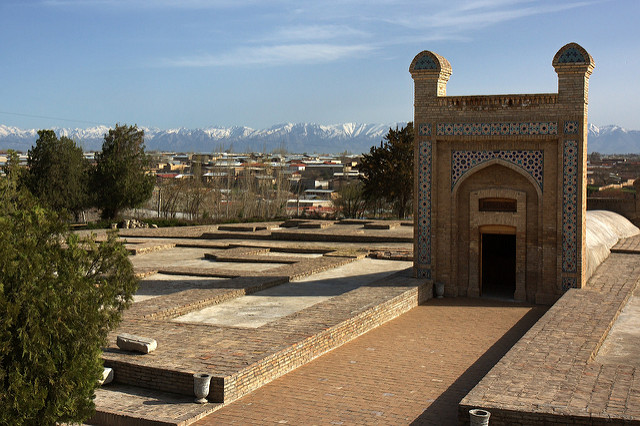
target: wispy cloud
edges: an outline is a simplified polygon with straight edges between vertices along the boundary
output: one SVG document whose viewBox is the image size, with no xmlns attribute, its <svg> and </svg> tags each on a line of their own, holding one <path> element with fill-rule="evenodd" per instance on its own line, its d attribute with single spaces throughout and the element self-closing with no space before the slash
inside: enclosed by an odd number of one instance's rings
<svg viewBox="0 0 640 426">
<path fill-rule="evenodd" d="M 127 9 L 136 8 L 161 9 L 159 8 L 190 9 L 205 9 L 228 8 L 238 8 L 262 3 L 258 0 L 42 0 L 42 4 L 51 6 L 94 7 L 127 8 Z"/>
<path fill-rule="evenodd" d="M 303 40 L 305 28 L 309 28 L 308 36 L 313 37 L 315 33 L 318 38 L 330 36 L 331 31 L 336 30 L 342 38 L 350 38 L 366 34 L 372 36 L 367 41 L 381 46 L 405 43 L 413 37 L 415 41 L 422 40 L 468 40 L 473 38 L 474 31 L 515 20 L 539 15 L 559 13 L 573 9 L 584 7 L 610 0 L 496 0 L 423 0 L 416 2 L 412 0 L 327 0 L 321 3 L 295 3 L 300 5 L 295 11 L 296 19 L 301 18 L 313 22 L 332 22 L 332 25 L 302 27 L 281 30 L 280 35 Z M 337 23 L 345 24 L 341 27 L 350 31 L 339 32 L 341 26 Z"/>
<path fill-rule="evenodd" d="M 202 16 L 211 16 L 221 37 L 217 40 L 204 37 L 191 45 L 186 46 L 175 56 L 152 61 L 154 66 L 177 67 L 213 67 L 262 65 L 267 66 L 326 63 L 358 57 L 374 51 L 381 55 L 392 55 L 393 46 L 423 43 L 427 41 L 469 41 L 483 28 L 536 15 L 559 13 L 606 0 L 482 0 L 422 0 L 417 3 L 413 0 L 327 0 L 321 3 L 292 0 L 274 0 L 267 2 L 253 0 L 43 0 L 51 4 L 89 4 L 127 7 L 182 8 L 225 8 L 225 14 L 214 10 L 203 12 Z M 205 53 L 191 53 L 196 48 Z M 224 40 L 224 48 L 216 47 L 222 44 L 219 40 Z"/>
<path fill-rule="evenodd" d="M 474 0 L 470 1 L 464 0 L 458 5 L 452 3 L 455 9 L 460 12 L 467 11 L 511 7 L 519 4 L 523 4 L 530 3 L 536 0 Z"/>
<path fill-rule="evenodd" d="M 460 4 L 453 4 L 449 8 L 441 9 L 434 13 L 425 13 L 416 15 L 382 18 L 386 22 L 413 29 L 448 29 L 453 33 L 457 33 L 499 24 L 500 23 L 530 16 L 560 12 L 586 6 L 593 3 L 588 1 L 568 2 L 548 4 L 540 4 L 540 2 L 505 0 L 486 0 L 477 2 L 464 2 Z"/>
<path fill-rule="evenodd" d="M 363 54 L 375 49 L 370 45 L 343 45 L 311 43 L 307 44 L 297 44 L 240 48 L 234 51 L 217 55 L 210 54 L 173 59 L 164 59 L 160 65 L 175 67 L 211 67 L 234 66 L 251 66 L 260 65 L 269 66 L 325 63 L 340 60 L 350 56 Z"/>
<path fill-rule="evenodd" d="M 322 25 L 312 24 L 310 25 L 301 25 L 282 27 L 275 30 L 272 34 L 260 39 L 262 41 L 267 41 L 272 40 L 284 42 L 289 41 L 324 40 L 353 37 L 369 37 L 371 34 L 365 31 L 356 29 L 346 25 Z"/>
</svg>

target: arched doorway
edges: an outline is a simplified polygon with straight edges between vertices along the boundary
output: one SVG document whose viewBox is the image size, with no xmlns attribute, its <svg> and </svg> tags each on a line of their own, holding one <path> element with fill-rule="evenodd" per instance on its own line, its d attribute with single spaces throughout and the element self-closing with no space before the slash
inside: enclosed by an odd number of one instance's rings
<svg viewBox="0 0 640 426">
<path fill-rule="evenodd" d="M 454 249 L 458 256 L 452 258 L 457 281 L 462 289 L 461 293 L 471 297 L 488 296 L 512 299 L 519 301 L 534 300 L 537 289 L 537 277 L 540 266 L 539 253 L 533 248 L 539 239 L 539 188 L 520 167 L 498 160 L 476 166 L 463 176 L 451 192 L 456 206 L 452 234 Z"/>
</svg>

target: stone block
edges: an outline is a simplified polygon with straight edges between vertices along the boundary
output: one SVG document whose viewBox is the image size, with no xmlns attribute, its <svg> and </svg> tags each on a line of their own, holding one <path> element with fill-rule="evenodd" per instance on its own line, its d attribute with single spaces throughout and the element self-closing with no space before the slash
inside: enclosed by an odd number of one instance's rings
<svg viewBox="0 0 640 426">
<path fill-rule="evenodd" d="M 151 352 L 157 348 L 157 344 L 156 340 L 149 338 L 134 335 L 126 333 L 123 333 L 117 336 L 117 345 L 120 349 L 124 350 L 137 352 L 141 353 L 146 354 Z"/>
<path fill-rule="evenodd" d="M 102 385 L 108 384 L 112 382 L 114 377 L 114 373 L 112 368 L 105 367 L 103 370 L 103 374 L 101 379 L 99 380 L 99 384 Z"/>
</svg>

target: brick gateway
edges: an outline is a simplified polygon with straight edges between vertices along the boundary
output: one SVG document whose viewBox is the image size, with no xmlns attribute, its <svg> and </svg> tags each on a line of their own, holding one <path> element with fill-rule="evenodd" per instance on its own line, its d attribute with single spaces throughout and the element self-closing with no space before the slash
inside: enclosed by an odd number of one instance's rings
<svg viewBox="0 0 640 426">
<path fill-rule="evenodd" d="M 594 68 L 593 58 L 579 44 L 569 43 L 557 52 L 552 62 L 558 77 L 558 93 L 478 96 L 446 96 L 446 85 L 452 72 L 450 64 L 443 56 L 424 50 L 414 58 L 409 69 L 415 85 L 414 121 L 416 131 L 414 217 L 414 272 L 416 277 L 444 283 L 446 296 L 478 296 L 494 291 L 515 300 L 551 304 L 570 288 L 581 288 L 585 282 L 585 236 L 588 80 Z M 490 270 L 511 269 L 503 287 L 490 286 Z M 499 241 L 492 246 L 513 245 L 507 257 L 489 248 L 491 237 Z"/>
</svg>

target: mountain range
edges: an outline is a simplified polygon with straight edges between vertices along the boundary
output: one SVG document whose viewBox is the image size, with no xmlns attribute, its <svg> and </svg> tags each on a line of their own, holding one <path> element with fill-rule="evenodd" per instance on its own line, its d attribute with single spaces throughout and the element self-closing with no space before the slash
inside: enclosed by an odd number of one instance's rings
<svg viewBox="0 0 640 426">
<path fill-rule="evenodd" d="M 321 125 L 310 123 L 286 123 L 258 130 L 243 126 L 231 127 L 216 126 L 199 129 L 190 129 L 182 128 L 165 130 L 141 127 L 145 132 L 145 143 L 148 151 L 200 152 L 204 153 L 225 151 L 234 152 L 272 152 L 276 150 L 284 150 L 295 153 L 334 153 L 347 152 L 355 154 L 366 152 L 374 145 L 378 145 L 390 128 L 401 127 L 407 123 L 375 124 L 346 123 L 331 125 Z M 630 130 L 614 125 L 599 127 L 589 123 L 588 152 L 598 152 L 606 154 L 640 153 L 640 131 Z M 12 149 L 24 152 L 28 151 L 37 139 L 37 130 L 0 125 L 0 150 Z M 83 129 L 53 128 L 57 135 L 70 137 L 83 147 L 84 151 L 100 151 L 104 136 L 110 129 L 106 126 L 97 126 Z"/>
</svg>

